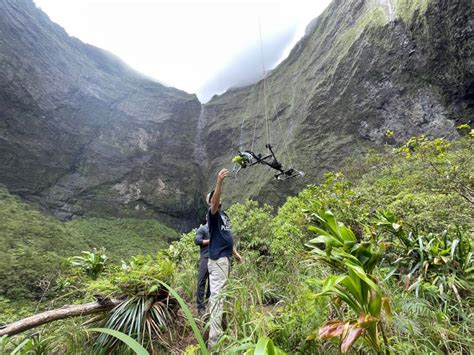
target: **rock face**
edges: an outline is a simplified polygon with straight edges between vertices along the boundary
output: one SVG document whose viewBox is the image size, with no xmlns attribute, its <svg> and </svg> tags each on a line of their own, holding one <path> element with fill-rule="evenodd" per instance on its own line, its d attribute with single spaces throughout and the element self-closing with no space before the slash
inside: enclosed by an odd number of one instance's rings
<svg viewBox="0 0 474 355">
<path fill-rule="evenodd" d="M 277 155 L 287 166 L 292 165 L 305 171 L 307 177 L 289 182 L 274 181 L 269 168 L 258 166 L 241 172 L 229 187 L 231 200 L 249 197 L 276 203 L 284 196 L 318 180 L 324 171 L 337 169 L 346 157 L 357 154 L 371 147 L 402 142 L 414 135 L 422 134 L 452 138 L 457 137 L 455 124 L 469 121 L 474 116 L 474 19 L 472 0 L 334 0 L 325 12 L 308 26 L 306 35 L 295 47 L 288 58 L 262 81 L 252 86 L 233 90 L 211 100 L 205 107 L 207 123 L 206 127 L 210 172 L 229 164 L 232 155 L 240 148 L 266 153 L 265 143 L 274 144 Z M 393 138 L 387 139 L 385 133 L 390 130 L 394 132 Z"/>
<path fill-rule="evenodd" d="M 199 167 L 192 160 L 201 105 L 195 96 L 161 85 L 134 72 L 113 55 L 71 37 L 60 27 L 56 25 L 29 0 L 0 0 L 0 181 L 12 191 L 31 201 L 37 201 L 60 218 L 69 218 L 80 215 L 154 216 L 175 227 L 187 229 L 195 224 L 199 200 L 195 191 L 201 190 Z"/>
<path fill-rule="evenodd" d="M 286 196 L 319 179 L 325 171 L 337 169 L 347 157 L 381 145 L 399 143 L 416 134 L 456 138 L 456 123 L 468 122 L 474 115 L 474 82 L 473 78 L 474 18 L 472 0 L 335 0 L 322 15 L 308 26 L 307 32 L 286 60 L 257 84 L 229 91 L 202 106 L 195 97 L 148 79 L 133 71 L 111 54 L 70 37 L 29 0 L 0 0 L 0 182 L 27 200 L 36 201 L 60 218 L 67 219 L 82 215 L 155 217 L 183 231 L 195 225 L 204 208 L 202 196 L 214 182 L 216 172 L 223 167 L 231 167 L 231 159 L 238 149 L 266 153 L 264 144 L 271 143 L 282 163 L 305 171 L 306 178 L 274 182 L 272 171 L 260 166 L 244 170 L 226 184 L 226 197 L 233 202 L 251 198 L 277 203 Z M 385 133 L 389 130 L 395 133 L 389 140 Z"/>
</svg>

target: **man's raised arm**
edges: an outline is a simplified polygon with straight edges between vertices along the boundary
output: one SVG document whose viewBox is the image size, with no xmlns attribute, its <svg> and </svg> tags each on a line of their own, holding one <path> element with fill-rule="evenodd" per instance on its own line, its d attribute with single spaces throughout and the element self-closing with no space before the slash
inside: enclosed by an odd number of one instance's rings
<svg viewBox="0 0 474 355">
<path fill-rule="evenodd" d="M 211 215 L 215 215 L 217 212 L 219 208 L 221 201 L 222 188 L 223 182 L 225 178 L 226 177 L 230 175 L 230 173 L 227 168 L 226 170 L 225 168 L 218 173 L 217 178 L 216 186 L 210 202 L 210 209 Z"/>
</svg>

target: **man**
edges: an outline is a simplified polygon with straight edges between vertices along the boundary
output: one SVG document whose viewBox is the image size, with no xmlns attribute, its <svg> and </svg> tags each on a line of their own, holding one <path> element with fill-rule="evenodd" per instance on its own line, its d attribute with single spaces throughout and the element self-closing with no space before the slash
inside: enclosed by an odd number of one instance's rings
<svg viewBox="0 0 474 355">
<path fill-rule="evenodd" d="M 200 258 L 198 272 L 198 281 L 196 295 L 196 299 L 198 314 L 201 318 L 204 315 L 206 307 L 205 303 L 210 295 L 209 275 L 208 268 L 209 252 L 208 248 L 209 242 L 209 231 L 207 223 L 199 227 L 196 232 L 195 240 L 195 244 L 200 246 Z"/>
<path fill-rule="evenodd" d="M 219 340 L 222 333 L 222 318 L 224 301 L 221 294 L 223 289 L 227 282 L 230 268 L 230 258 L 233 254 L 239 262 L 242 260 L 241 256 L 237 253 L 233 245 L 233 238 L 230 226 L 230 219 L 224 212 L 220 211 L 222 190 L 224 179 L 231 174 L 227 169 L 222 169 L 218 174 L 215 189 L 208 195 L 207 200 L 209 207 L 207 218 L 210 238 L 209 245 L 209 257 L 208 268 L 211 293 L 210 300 L 210 325 L 208 347 L 211 348 L 215 346 Z"/>
</svg>

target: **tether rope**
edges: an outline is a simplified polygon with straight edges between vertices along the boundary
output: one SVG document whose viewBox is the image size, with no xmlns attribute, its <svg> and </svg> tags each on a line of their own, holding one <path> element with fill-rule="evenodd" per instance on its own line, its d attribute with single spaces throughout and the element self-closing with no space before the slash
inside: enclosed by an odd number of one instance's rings
<svg viewBox="0 0 474 355">
<path fill-rule="evenodd" d="M 246 109 L 245 113 L 242 118 L 241 123 L 240 132 L 239 145 L 239 149 L 241 152 L 244 148 L 243 147 L 244 144 L 243 139 L 243 131 L 244 125 L 249 114 L 250 106 L 250 98 L 254 95 L 249 94 L 247 97 L 246 104 Z M 255 91 L 256 87 L 255 86 L 253 91 Z"/>
<path fill-rule="evenodd" d="M 251 151 L 255 150 L 254 149 L 254 146 L 256 134 L 256 130 L 258 117 L 259 116 L 261 99 L 263 88 L 264 90 L 263 81 L 262 84 L 260 88 L 259 97 L 258 95 L 257 109 L 254 122 L 254 129 L 252 142 L 251 147 Z"/>
<path fill-rule="evenodd" d="M 262 34 L 260 18 L 259 19 L 259 33 L 262 69 L 263 79 L 261 80 L 259 90 L 254 122 L 254 127 L 251 145 L 251 150 L 254 152 L 258 119 L 260 115 L 260 111 L 262 102 L 262 93 L 263 95 L 263 105 L 265 121 L 266 141 L 265 145 L 267 144 L 271 144 L 270 126 L 269 121 L 269 105 L 272 104 L 274 113 L 278 124 L 278 127 L 283 138 L 284 150 L 286 150 L 286 154 L 291 167 L 293 167 L 293 163 L 288 142 L 288 138 L 284 133 L 281 121 L 278 114 L 276 100 L 270 98 L 271 102 L 269 100 L 267 92 L 269 90 L 266 76 L 267 76 L 264 60 L 264 56 Z M 240 126 L 239 150 L 243 150 L 244 138 L 243 140 L 244 132 L 244 126 L 250 111 L 250 100 L 251 94 L 248 95 L 247 100 L 246 110 L 242 118 Z M 292 103 L 291 105 L 294 110 L 294 105 L 296 90 L 296 85 L 293 88 Z"/>
<path fill-rule="evenodd" d="M 259 30 L 260 40 L 261 56 L 263 75 L 263 80 L 264 102 L 264 112 L 266 124 L 266 132 L 267 144 L 270 144 L 270 133 L 268 119 L 267 99 L 266 80 L 266 71 L 264 62 L 263 45 L 261 26 L 261 23 L 259 18 Z"/>
<path fill-rule="evenodd" d="M 290 164 L 290 167 L 293 167 L 293 164 L 292 159 L 290 153 L 288 141 L 286 136 L 284 133 L 282 126 L 281 121 L 279 117 L 277 109 L 276 100 L 272 100 L 273 106 L 273 110 L 275 114 L 278 125 L 280 130 L 280 134 L 282 135 L 287 157 Z M 271 98 L 274 95 L 270 95 Z"/>
</svg>

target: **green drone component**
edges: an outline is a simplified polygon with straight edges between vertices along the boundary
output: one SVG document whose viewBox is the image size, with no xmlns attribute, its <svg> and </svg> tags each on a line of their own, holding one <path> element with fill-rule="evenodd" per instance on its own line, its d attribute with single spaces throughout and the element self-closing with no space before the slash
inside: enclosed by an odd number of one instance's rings
<svg viewBox="0 0 474 355">
<path fill-rule="evenodd" d="M 240 155 L 236 155 L 232 160 L 232 162 L 241 166 L 242 168 L 248 161 L 248 159 L 247 158 Z"/>
</svg>

